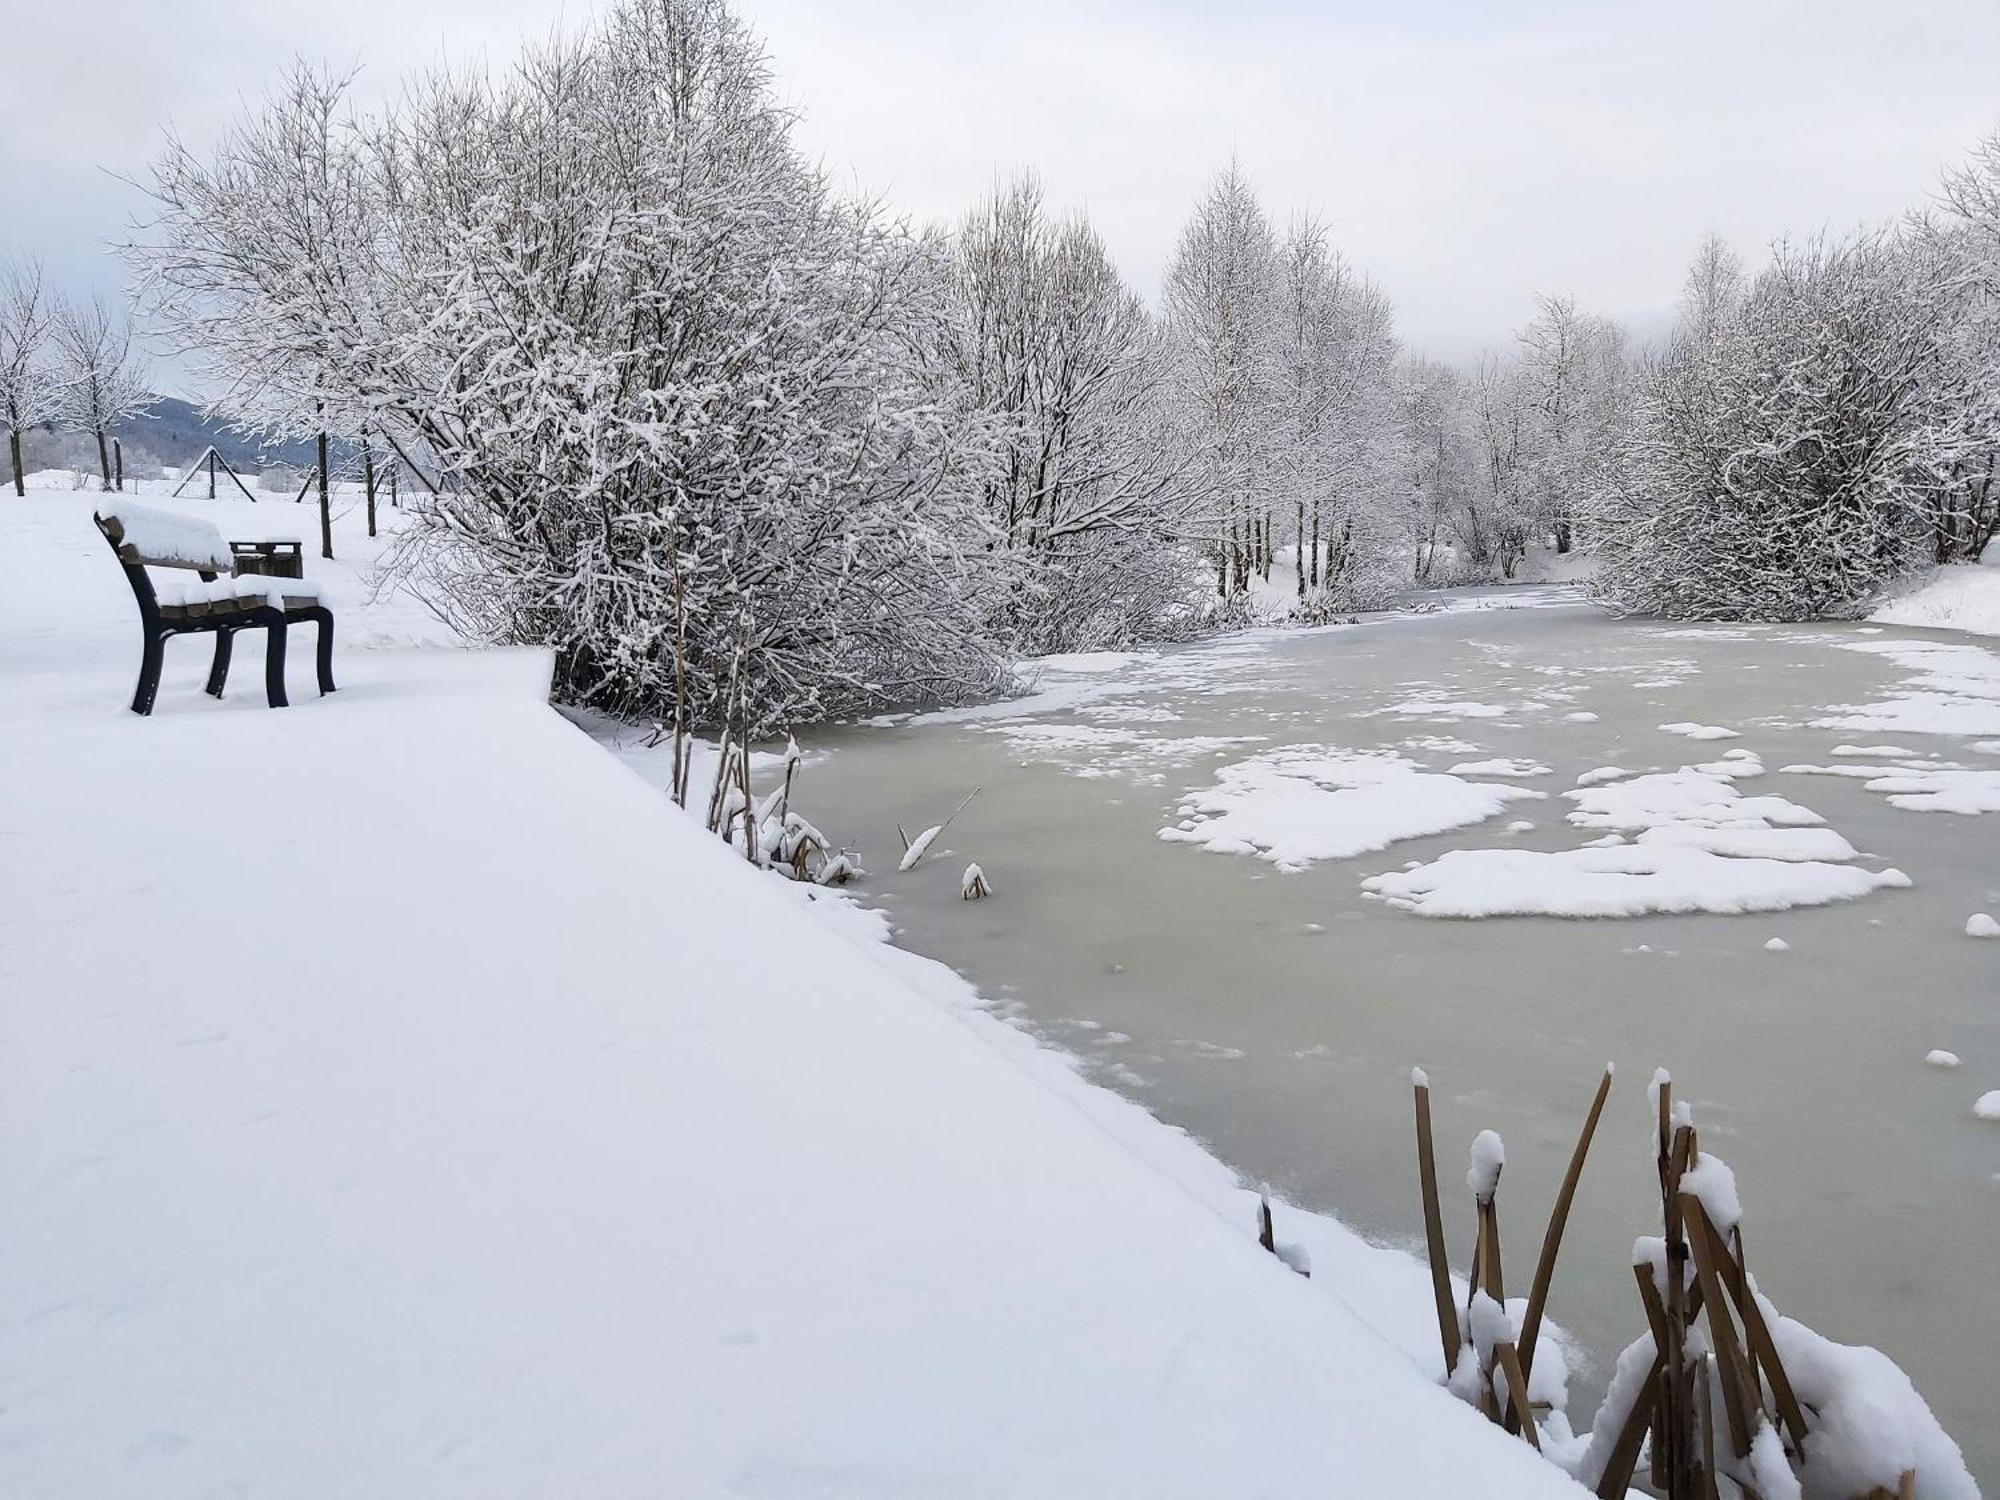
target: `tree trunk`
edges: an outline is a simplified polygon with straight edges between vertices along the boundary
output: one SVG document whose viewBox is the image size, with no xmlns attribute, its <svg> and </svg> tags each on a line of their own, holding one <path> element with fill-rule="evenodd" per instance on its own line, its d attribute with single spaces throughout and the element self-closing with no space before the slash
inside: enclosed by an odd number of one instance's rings
<svg viewBox="0 0 2000 1500">
<path fill-rule="evenodd" d="M 1319 587 L 1321 580 L 1320 553 L 1320 504 L 1317 497 L 1314 502 L 1311 525 L 1312 531 L 1310 552 L 1311 564 L 1311 585 L 1315 590 Z"/>
<path fill-rule="evenodd" d="M 1572 539 L 1572 526 L 1567 516 L 1557 518 L 1555 525 L 1556 549 L 1558 554 L 1567 554 L 1571 551 Z"/>
<path fill-rule="evenodd" d="M 23 462 L 21 436 L 18 428 L 10 427 L 10 451 L 13 469 L 13 481 L 17 496 L 25 496 L 25 484 L 22 469 Z"/>
<path fill-rule="evenodd" d="M 118 491 L 123 492 L 123 465 L 122 442 L 114 437 L 112 441 L 115 477 L 115 486 Z"/>
<path fill-rule="evenodd" d="M 100 427 L 95 429 L 95 434 L 100 457 L 102 491 L 109 493 L 112 488 L 112 477 L 108 446 L 105 431 Z"/>
<path fill-rule="evenodd" d="M 1296 596 L 1303 599 L 1306 589 L 1306 567 L 1304 554 L 1305 514 L 1304 501 L 1300 500 L 1296 505 L 1294 555 L 1296 578 Z"/>
<path fill-rule="evenodd" d="M 365 429 L 362 435 L 366 505 L 367 533 L 371 538 L 377 536 L 376 495 L 376 480 L 371 447 Z"/>
<path fill-rule="evenodd" d="M 334 555 L 331 531 L 330 506 L 328 479 L 328 435 L 322 430 L 317 437 L 318 474 L 317 479 L 322 549 L 322 557 L 327 560 L 333 560 Z"/>
</svg>

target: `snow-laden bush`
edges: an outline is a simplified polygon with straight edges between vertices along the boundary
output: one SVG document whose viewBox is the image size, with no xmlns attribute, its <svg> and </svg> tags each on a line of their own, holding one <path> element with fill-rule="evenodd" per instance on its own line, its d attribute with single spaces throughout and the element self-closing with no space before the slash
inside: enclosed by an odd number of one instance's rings
<svg viewBox="0 0 2000 1500">
<path fill-rule="evenodd" d="M 1745 292 L 1730 274 L 1699 271 L 1672 342 L 1645 384 L 1634 429 L 1595 504 L 1591 527 L 1601 553 L 1596 589 L 1615 608 L 1687 618 L 1801 619 L 1857 613 L 1882 586 L 1929 557 L 1934 525 L 1970 456 L 1991 446 L 1981 401 L 1972 400 L 1963 362 L 1951 358 L 1956 270 L 1949 258 L 1910 241 L 1869 234 L 1846 242 L 1784 246 Z"/>
</svg>

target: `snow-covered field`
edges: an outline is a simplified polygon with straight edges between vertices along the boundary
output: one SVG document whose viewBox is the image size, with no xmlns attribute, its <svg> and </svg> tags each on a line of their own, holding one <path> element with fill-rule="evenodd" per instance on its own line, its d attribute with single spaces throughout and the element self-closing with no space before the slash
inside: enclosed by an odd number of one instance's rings
<svg viewBox="0 0 2000 1500">
<path fill-rule="evenodd" d="M 1310 1282 L 1255 1247 L 1251 1195 L 1204 1152 L 974 1008 L 949 973 L 879 944 L 880 923 L 846 907 L 820 922 L 791 888 L 750 872 L 544 704 L 547 661 L 534 651 L 460 652 L 406 597 L 376 594 L 354 515 L 340 522 L 340 566 L 308 565 L 335 600 L 340 692 L 320 700 L 301 674 L 282 713 L 239 684 L 221 704 L 201 696 L 202 644 L 171 644 L 158 712 L 144 721 L 124 709 L 138 650 L 130 600 L 78 494 L 0 503 L 0 928 L 5 1084 L 0 1091 L 0 1493 L 27 1496 L 359 1495 L 1558 1495 L 1570 1481 L 1451 1398 L 1400 1344 L 1426 1349 L 1424 1285 L 1412 1261 L 1281 1207 L 1279 1233 L 1312 1256 Z M 198 504 L 231 534 L 308 519 L 305 511 Z M 258 681 L 255 643 L 243 641 L 237 683 Z"/>
</svg>

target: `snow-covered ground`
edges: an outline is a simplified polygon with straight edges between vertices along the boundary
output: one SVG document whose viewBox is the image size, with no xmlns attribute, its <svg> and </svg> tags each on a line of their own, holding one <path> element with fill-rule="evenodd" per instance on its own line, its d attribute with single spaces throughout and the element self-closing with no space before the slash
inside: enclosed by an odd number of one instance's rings
<svg viewBox="0 0 2000 1500">
<path fill-rule="evenodd" d="M 439 650 L 450 634 L 372 576 L 355 515 L 341 517 L 335 566 L 311 561 L 339 617 L 338 694 L 321 700 L 302 670 L 288 711 L 261 706 L 256 643 L 244 639 L 228 699 L 202 697 L 203 643 L 173 643 L 155 717 L 124 709 L 138 650 L 131 602 L 78 493 L 0 500 L 0 954 L 5 1080 L 0 1096 L 0 1493 L 25 1496 L 340 1495 L 1552 1495 L 1576 1492 L 1560 1473 L 1438 1389 L 1428 1367 L 1426 1284 L 1413 1261 L 1281 1207 L 1278 1233 L 1312 1258 L 1310 1282 L 1256 1248 L 1251 1195 L 1205 1153 L 981 1011 L 949 972 L 880 944 L 880 921 L 752 873 L 546 705 L 547 660 L 536 652 Z M 307 510 L 199 502 L 231 536 L 310 527 Z"/>
<path fill-rule="evenodd" d="M 1957 630 L 1984 635 L 2000 635 L 2000 546 L 1989 546 L 1981 563 L 1942 567 L 1909 583 L 1878 606 L 1868 618 L 1881 623 Z"/>
</svg>

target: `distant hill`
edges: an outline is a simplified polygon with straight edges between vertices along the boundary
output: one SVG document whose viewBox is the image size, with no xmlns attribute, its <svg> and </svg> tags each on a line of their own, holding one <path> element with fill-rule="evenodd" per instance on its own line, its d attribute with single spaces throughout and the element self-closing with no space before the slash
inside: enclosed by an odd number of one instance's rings
<svg viewBox="0 0 2000 1500">
<path fill-rule="evenodd" d="M 168 464 L 187 465 L 213 445 L 225 461 L 248 474 L 280 466 L 303 470 L 315 463 L 315 444 L 310 441 L 265 444 L 232 432 L 225 417 L 204 418 L 198 406 L 183 399 L 161 396 L 149 414 L 121 428 L 118 434 L 126 445 L 155 454 Z M 332 464 L 338 466 L 348 455 L 346 444 L 332 443 Z"/>
<path fill-rule="evenodd" d="M 249 479 L 269 470 L 287 470 L 302 476 L 316 463 L 315 442 L 308 440 L 277 443 L 260 442 L 232 430 L 227 417 L 204 417 L 200 406 L 178 397 L 157 396 L 149 414 L 112 429 L 123 445 L 128 466 L 154 461 L 176 471 L 193 464 L 212 444 L 230 466 Z M 41 469 L 96 469 L 98 461 L 94 441 L 89 434 L 48 425 L 24 432 L 24 469 L 31 473 Z M 334 478 L 357 475 L 360 457 L 354 446 L 335 438 L 328 446 Z M 0 443 L 0 479 L 11 482 L 12 472 L 4 443 Z"/>
</svg>

